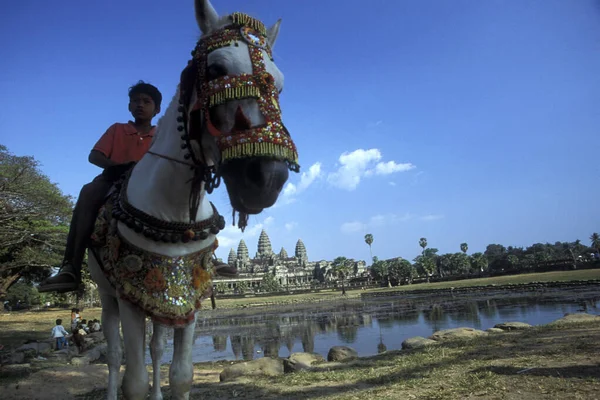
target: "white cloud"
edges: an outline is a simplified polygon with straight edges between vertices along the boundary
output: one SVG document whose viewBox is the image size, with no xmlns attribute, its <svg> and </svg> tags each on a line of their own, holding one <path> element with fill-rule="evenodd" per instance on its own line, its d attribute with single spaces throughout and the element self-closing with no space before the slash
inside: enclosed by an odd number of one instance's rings
<svg viewBox="0 0 600 400">
<path fill-rule="evenodd" d="M 358 221 L 353 221 L 355 222 L 349 222 L 342 224 L 340 230 L 344 233 L 348 234 L 362 231 L 366 228 L 365 224 Z"/>
<path fill-rule="evenodd" d="M 269 216 L 267 217 L 266 217 L 263 223 L 266 226 L 268 226 L 272 224 L 274 220 L 274 217 L 270 216 Z"/>
<path fill-rule="evenodd" d="M 295 194 L 297 190 L 295 185 L 293 183 L 289 182 L 288 182 L 284 188 L 282 194 L 282 196 L 286 197 L 290 197 L 294 195 Z"/>
<path fill-rule="evenodd" d="M 397 172 L 403 172 L 408 171 L 415 168 L 414 164 L 408 163 L 401 163 L 399 164 L 394 161 L 389 161 L 387 162 L 379 162 L 375 167 L 374 173 L 378 175 L 388 175 Z"/>
<path fill-rule="evenodd" d="M 396 186 L 396 183 L 392 181 L 390 181 L 389 184 L 391 186 Z"/>
<path fill-rule="evenodd" d="M 297 225 L 297 223 L 295 222 L 290 222 L 285 224 L 285 229 L 288 231 L 290 231 L 294 229 Z"/>
<path fill-rule="evenodd" d="M 393 225 L 413 219 L 415 217 L 412 213 L 407 213 L 402 215 L 392 214 L 382 214 L 376 215 L 372 217 L 365 223 L 359 221 L 355 221 L 349 222 L 342 224 L 340 229 L 343 233 L 350 234 L 360 232 L 365 232 L 370 229 L 378 227 Z"/>
<path fill-rule="evenodd" d="M 424 216 L 423 216 L 420 218 L 424 221 L 432 221 L 442 219 L 444 218 L 444 215 L 436 214 L 429 214 Z"/>
<path fill-rule="evenodd" d="M 381 153 L 379 149 L 372 149 L 366 150 L 362 149 L 358 149 L 350 153 L 344 152 L 338 159 L 340 166 L 337 171 L 329 174 L 328 181 L 332 186 L 351 191 L 356 189 L 360 182 L 361 178 L 374 175 L 388 175 L 397 172 L 404 172 L 416 167 L 410 163 L 397 163 L 394 161 L 383 162 Z"/>
<path fill-rule="evenodd" d="M 308 171 L 301 173 L 300 181 L 296 184 L 288 182 L 284 188 L 282 194 L 282 199 L 284 204 L 288 204 L 293 202 L 296 200 L 294 196 L 304 191 L 316 180 L 323 176 L 322 165 L 319 161 L 309 167 Z"/>
<path fill-rule="evenodd" d="M 237 249 L 240 240 L 244 239 L 248 245 L 248 239 L 250 239 L 258 236 L 264 227 L 272 223 L 274 219 L 273 217 L 267 217 L 262 223 L 258 223 L 247 227 L 243 233 L 237 226 L 227 225 L 224 229 L 220 231 L 217 237 L 220 248 L 232 248 Z"/>
</svg>

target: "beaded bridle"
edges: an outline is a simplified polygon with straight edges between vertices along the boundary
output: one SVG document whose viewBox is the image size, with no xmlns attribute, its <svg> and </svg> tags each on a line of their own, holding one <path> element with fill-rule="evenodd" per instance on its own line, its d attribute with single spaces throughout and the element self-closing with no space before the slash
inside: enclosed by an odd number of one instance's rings
<svg viewBox="0 0 600 400">
<path fill-rule="evenodd" d="M 207 166 L 203 150 L 196 154 L 192 149 L 191 140 L 196 141 L 201 146 L 201 130 L 188 129 L 188 116 L 191 111 L 187 108 L 191 101 L 193 87 L 196 87 L 196 101 L 191 110 L 192 118 L 196 117 L 203 121 L 209 134 L 214 137 L 221 155 L 220 164 L 236 158 L 257 157 L 267 157 L 285 161 L 291 171 L 299 172 L 298 153 L 287 129 L 282 121 L 279 103 L 279 92 L 275 85 L 275 79 L 266 69 L 263 50 L 272 61 L 272 52 L 267 40 L 267 32 L 263 23 L 245 14 L 235 13 L 229 16 L 230 24 L 200 39 L 192 53 L 192 59 L 182 73 L 180 87 L 178 131 L 182 133 L 182 148 L 188 150 L 184 157 L 191 160 L 195 171 L 190 198 L 190 216 L 195 215 L 199 205 L 200 184 L 204 181 L 204 188 L 209 194 L 220 185 L 220 176 L 218 166 Z M 243 99 L 255 99 L 265 120 L 265 124 L 232 133 L 225 133 L 218 130 L 211 121 L 210 110 L 229 101 Z M 241 40 L 247 44 L 253 70 L 251 74 L 227 75 L 211 80 L 207 80 L 208 55 L 217 49 L 233 45 L 238 47 Z M 244 229 L 248 217 L 240 213 L 239 228 Z"/>
</svg>

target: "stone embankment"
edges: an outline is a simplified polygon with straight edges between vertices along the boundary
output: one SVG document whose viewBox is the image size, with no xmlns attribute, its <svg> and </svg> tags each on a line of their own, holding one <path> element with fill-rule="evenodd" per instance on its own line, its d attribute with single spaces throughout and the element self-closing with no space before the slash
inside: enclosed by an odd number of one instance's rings
<svg viewBox="0 0 600 400">
<path fill-rule="evenodd" d="M 409 290 L 404 291 L 394 290 L 362 293 L 361 298 L 365 299 L 395 296 L 402 295 L 425 295 L 429 294 L 446 295 L 469 294 L 491 292 L 523 292 L 542 291 L 552 289 L 567 289 L 600 286 L 600 280 L 584 280 L 586 281 L 552 282 L 536 282 L 517 284 L 495 285 L 496 284 L 489 285 L 458 287 Z"/>
<path fill-rule="evenodd" d="M 106 355 L 106 344 L 103 332 L 97 332 L 86 335 L 84 339 L 85 343 L 84 351 L 80 353 L 76 346 L 69 346 L 61 350 L 55 351 L 55 340 L 51 339 L 40 341 L 33 341 L 25 344 L 11 351 L 0 353 L 0 365 L 27 364 L 31 362 L 56 361 L 60 361 L 74 365 L 87 365 L 101 358 Z"/>
</svg>

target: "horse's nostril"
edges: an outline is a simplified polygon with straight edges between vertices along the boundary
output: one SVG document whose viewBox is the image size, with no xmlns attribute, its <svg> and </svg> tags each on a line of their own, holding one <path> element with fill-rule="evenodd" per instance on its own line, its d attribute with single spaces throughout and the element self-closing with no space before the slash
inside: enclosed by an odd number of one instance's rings
<svg viewBox="0 0 600 400">
<path fill-rule="evenodd" d="M 246 170 L 246 175 L 247 179 L 253 183 L 258 186 L 264 186 L 264 176 L 261 164 L 259 160 L 254 160 L 248 164 Z"/>
</svg>

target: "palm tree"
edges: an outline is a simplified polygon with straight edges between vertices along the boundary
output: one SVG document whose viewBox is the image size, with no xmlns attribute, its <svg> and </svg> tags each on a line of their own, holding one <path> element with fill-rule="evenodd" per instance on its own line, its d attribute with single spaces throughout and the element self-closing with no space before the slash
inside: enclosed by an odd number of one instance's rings
<svg viewBox="0 0 600 400">
<path fill-rule="evenodd" d="M 373 259 L 371 246 L 373 242 L 373 235 L 369 233 L 370 234 L 366 234 L 364 238 L 365 239 L 365 243 L 369 246 L 371 258 L 372 261 Z"/>
<path fill-rule="evenodd" d="M 595 232 L 590 236 L 591 246 L 592 247 L 596 250 L 597 254 L 600 254 L 600 234 L 599 234 Z"/>
<path fill-rule="evenodd" d="M 461 243 L 460 246 L 461 251 L 466 254 L 468 250 L 468 244 L 466 243 Z"/>
<path fill-rule="evenodd" d="M 427 239 L 423 237 L 419 239 L 419 246 L 422 247 L 424 253 L 426 246 L 427 248 L 428 242 L 427 244 Z"/>
<path fill-rule="evenodd" d="M 342 295 L 346 295 L 344 283 L 345 279 L 349 274 L 351 267 L 351 260 L 349 260 L 345 257 L 341 256 L 336 258 L 333 262 L 333 272 L 341 279 L 342 285 Z"/>
</svg>

